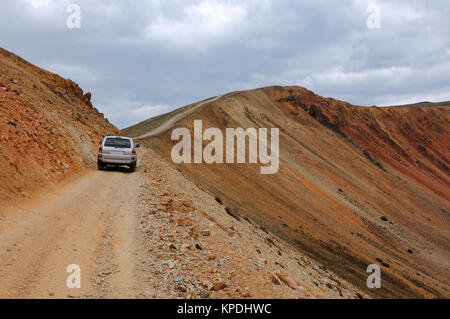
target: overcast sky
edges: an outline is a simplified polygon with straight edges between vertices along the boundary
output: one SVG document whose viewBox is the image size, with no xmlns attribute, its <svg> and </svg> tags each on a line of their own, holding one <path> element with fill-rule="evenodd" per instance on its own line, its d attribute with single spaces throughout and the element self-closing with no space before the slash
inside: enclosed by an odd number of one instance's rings
<svg viewBox="0 0 450 319">
<path fill-rule="evenodd" d="M 145 119 L 206 98 L 236 90 L 249 89 L 270 85 L 297 85 L 306 87 L 321 95 L 332 97 L 360 105 L 388 105 L 424 101 L 450 100 L 450 0 L 419 1 L 311 0 L 300 1 L 274 0 L 223 1 L 149 0 L 117 1 L 108 0 L 1 0 L 0 19 L 0 46 L 17 54 L 37 65 L 75 81 L 86 91 L 92 91 L 94 105 L 121 129 Z M 78 4 L 81 9 L 81 28 L 67 28 L 68 15 L 67 8 L 70 3 Z M 380 28 L 373 28 L 376 23 L 376 11 L 366 12 L 370 3 L 380 7 Z"/>
</svg>

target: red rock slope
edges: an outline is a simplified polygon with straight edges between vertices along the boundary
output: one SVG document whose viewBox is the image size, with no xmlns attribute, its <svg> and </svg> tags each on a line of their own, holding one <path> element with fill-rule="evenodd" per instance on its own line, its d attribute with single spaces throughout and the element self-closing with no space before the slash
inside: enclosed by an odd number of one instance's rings
<svg viewBox="0 0 450 319">
<path fill-rule="evenodd" d="M 28 197 L 30 193 L 50 183 L 59 181 L 94 163 L 98 144 L 104 134 L 119 133 L 90 102 L 90 93 L 84 94 L 82 89 L 72 81 L 46 71 L 31 64 L 17 56 L 5 50 L 0 48 L 0 202 Z"/>
</svg>

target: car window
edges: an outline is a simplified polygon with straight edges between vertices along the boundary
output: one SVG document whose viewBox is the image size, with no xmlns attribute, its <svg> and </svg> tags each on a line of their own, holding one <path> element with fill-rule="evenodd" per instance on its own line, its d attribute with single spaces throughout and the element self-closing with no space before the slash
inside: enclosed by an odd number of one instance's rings
<svg viewBox="0 0 450 319">
<path fill-rule="evenodd" d="M 129 139 L 115 138 L 107 138 L 104 144 L 105 147 L 125 148 L 130 148 L 131 146 L 130 140 Z"/>
</svg>

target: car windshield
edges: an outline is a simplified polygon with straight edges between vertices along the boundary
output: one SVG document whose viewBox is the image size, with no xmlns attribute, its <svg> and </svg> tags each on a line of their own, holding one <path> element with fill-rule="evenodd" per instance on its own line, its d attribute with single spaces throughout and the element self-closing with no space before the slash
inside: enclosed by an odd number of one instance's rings
<svg viewBox="0 0 450 319">
<path fill-rule="evenodd" d="M 130 148 L 131 146 L 130 140 L 129 139 L 115 138 L 107 138 L 104 145 L 106 147 L 125 148 Z"/>
</svg>

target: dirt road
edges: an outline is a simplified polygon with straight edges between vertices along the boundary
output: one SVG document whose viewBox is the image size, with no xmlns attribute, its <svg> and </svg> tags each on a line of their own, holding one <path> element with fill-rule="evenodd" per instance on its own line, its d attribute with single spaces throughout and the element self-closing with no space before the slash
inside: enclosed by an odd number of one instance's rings
<svg viewBox="0 0 450 319">
<path fill-rule="evenodd" d="M 353 298 L 358 291 L 292 247 L 249 221 L 231 216 L 214 196 L 205 192 L 184 176 L 181 169 L 176 169 L 149 150 L 141 148 L 139 169 L 134 173 L 117 170 L 100 171 L 90 170 L 53 190 L 34 195 L 32 199 L 0 209 L 0 298 L 269 298 Z M 66 283 L 68 277 L 67 266 L 77 264 L 81 270 L 81 288 L 68 288 Z"/>
<path fill-rule="evenodd" d="M 138 210 L 139 180 L 140 172 L 130 173 L 118 170 L 100 171 L 90 170 L 81 177 L 67 183 L 62 187 L 36 199 L 27 201 L 18 206 L 2 209 L 0 224 L 0 298 L 72 298 L 85 297 L 89 298 L 102 297 L 137 297 L 140 279 L 136 277 L 136 259 L 138 254 L 136 225 Z M 81 269 L 81 289 L 69 289 L 65 283 L 70 274 L 65 271 L 70 264 L 78 264 Z"/>
</svg>

